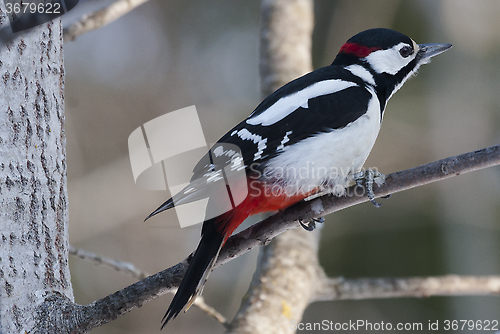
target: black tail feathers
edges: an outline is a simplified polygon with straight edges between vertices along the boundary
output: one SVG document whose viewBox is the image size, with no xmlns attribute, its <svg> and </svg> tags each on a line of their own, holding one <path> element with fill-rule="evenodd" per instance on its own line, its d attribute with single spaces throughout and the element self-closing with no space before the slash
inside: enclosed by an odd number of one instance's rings
<svg viewBox="0 0 500 334">
<path fill-rule="evenodd" d="M 163 322 L 161 329 L 172 319 L 176 317 L 183 309 L 187 310 L 194 301 L 197 296 L 201 294 L 205 282 L 214 264 L 224 240 L 224 236 L 217 232 L 214 226 L 214 218 L 203 223 L 202 238 L 191 260 L 185 275 L 167 311 L 162 320 Z"/>
<path fill-rule="evenodd" d="M 148 219 L 157 214 L 164 211 L 174 207 L 174 203 L 173 198 L 171 198 L 165 202 L 159 207 L 155 210 L 147 217 L 146 217 L 144 221 L 148 220 Z"/>
</svg>

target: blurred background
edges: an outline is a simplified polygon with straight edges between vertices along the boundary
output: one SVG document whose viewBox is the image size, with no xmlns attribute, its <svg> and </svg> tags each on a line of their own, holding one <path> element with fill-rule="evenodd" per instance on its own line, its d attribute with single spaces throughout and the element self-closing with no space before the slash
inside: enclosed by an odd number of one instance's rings
<svg viewBox="0 0 500 334">
<path fill-rule="evenodd" d="M 180 229 L 174 212 L 164 213 L 144 223 L 143 219 L 170 196 L 167 192 L 143 190 L 135 186 L 128 156 L 127 140 L 131 132 L 144 123 L 165 113 L 196 104 L 207 142 L 213 142 L 250 113 L 260 101 L 259 76 L 259 1 L 228 0 L 152 0 L 112 24 L 65 44 L 66 92 L 66 120 L 70 213 L 70 242 L 73 246 L 131 263 L 150 273 L 155 273 L 183 260 L 197 246 L 201 225 Z M 500 143 L 500 2 L 495 0 L 474 1 L 464 0 L 383 0 L 319 0 L 315 2 L 316 24 L 313 39 L 314 68 L 330 65 L 343 42 L 359 31 L 375 27 L 392 28 L 408 35 L 418 43 L 452 43 L 454 48 L 427 64 L 388 103 L 381 133 L 365 167 L 376 167 L 385 174 Z M 454 274 L 467 275 L 491 275 L 500 273 L 500 169 L 496 167 L 461 176 L 394 195 L 378 209 L 367 203 L 328 216 L 323 229 L 319 257 L 326 271 L 331 277 L 403 277 Z M 373 322 L 422 322 L 448 319 L 499 320 L 500 300 L 496 297 L 435 297 L 424 299 L 397 299 L 314 303 L 307 309 L 302 322 L 365 320 Z M 211 276 L 204 293 L 207 302 L 230 319 L 237 311 L 253 274 L 258 250 L 253 251 L 217 269 Z M 76 302 L 86 304 L 135 282 L 124 274 L 71 257 L 70 264 Z M 92 333 L 158 333 L 161 319 L 172 297 L 165 295 L 98 329 Z M 224 328 L 194 306 L 166 326 L 165 333 L 222 333 Z M 65 18 L 64 26 L 85 12 L 107 5 L 109 1 L 83 1 Z"/>
</svg>

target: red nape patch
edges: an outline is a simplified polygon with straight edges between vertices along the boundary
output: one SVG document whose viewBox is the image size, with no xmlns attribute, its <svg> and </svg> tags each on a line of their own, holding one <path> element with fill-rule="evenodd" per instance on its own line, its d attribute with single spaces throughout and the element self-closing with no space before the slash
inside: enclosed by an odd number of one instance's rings
<svg viewBox="0 0 500 334">
<path fill-rule="evenodd" d="M 351 54 L 359 58 L 363 58 L 368 56 L 371 52 L 379 50 L 381 50 L 381 48 L 377 47 L 369 47 L 356 43 L 352 43 L 348 42 L 343 45 L 338 53 Z"/>
</svg>

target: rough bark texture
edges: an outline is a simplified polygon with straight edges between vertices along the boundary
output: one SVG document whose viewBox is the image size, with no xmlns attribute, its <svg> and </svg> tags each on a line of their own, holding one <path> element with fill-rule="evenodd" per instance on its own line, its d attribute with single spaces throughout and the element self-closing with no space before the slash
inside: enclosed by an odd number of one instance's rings
<svg viewBox="0 0 500 334">
<path fill-rule="evenodd" d="M 7 333 L 35 332 L 39 330 L 36 316 L 39 312 L 38 307 L 53 294 L 60 294 L 69 300 L 73 300 L 68 263 L 68 201 L 67 197 L 64 122 L 64 77 L 61 23 L 59 19 L 23 33 L 0 51 L 0 245 L 0 332 Z M 0 22 L 4 26 L 9 22 L 2 12 Z"/>
<path fill-rule="evenodd" d="M 228 333 L 294 333 L 289 321 L 300 321 L 303 313 L 315 293 L 315 284 L 323 274 L 317 259 L 317 250 L 319 231 L 309 233 L 302 229 L 293 229 L 279 236 L 261 250 L 257 269 L 243 305 L 228 329 Z M 262 93 L 265 97 L 284 84 L 312 70 L 311 51 L 313 24 L 313 3 L 309 0 L 264 0 L 261 9 L 261 54 L 260 66 Z"/>
</svg>

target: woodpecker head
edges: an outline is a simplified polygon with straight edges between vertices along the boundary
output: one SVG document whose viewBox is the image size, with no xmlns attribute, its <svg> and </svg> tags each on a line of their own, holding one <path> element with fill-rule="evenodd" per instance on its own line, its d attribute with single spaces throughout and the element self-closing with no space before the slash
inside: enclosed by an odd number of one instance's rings
<svg viewBox="0 0 500 334">
<path fill-rule="evenodd" d="M 420 66 L 429 62 L 431 57 L 435 56 L 451 48 L 452 44 L 417 44 L 410 38 L 396 31 L 382 28 L 377 28 L 361 32 L 350 38 L 340 49 L 339 53 L 332 64 L 343 66 L 364 79 L 368 83 L 373 85 L 380 96 L 384 98 L 386 102 L 402 85 L 408 78 L 415 74 Z"/>
</svg>

